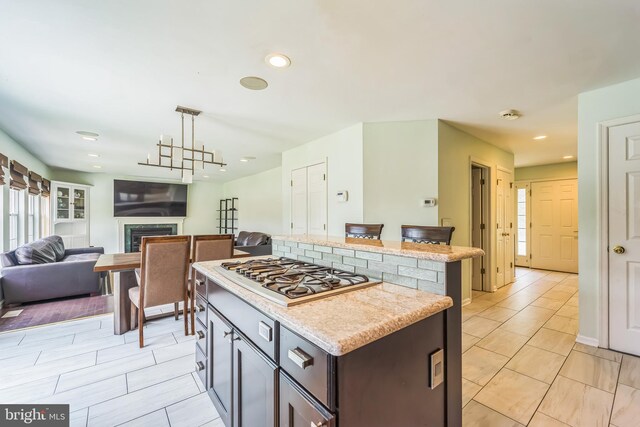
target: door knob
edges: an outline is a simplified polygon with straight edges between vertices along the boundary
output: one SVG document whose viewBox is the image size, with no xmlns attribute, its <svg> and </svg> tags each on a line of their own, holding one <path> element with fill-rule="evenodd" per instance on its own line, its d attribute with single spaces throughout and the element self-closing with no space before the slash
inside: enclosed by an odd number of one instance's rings
<svg viewBox="0 0 640 427">
<path fill-rule="evenodd" d="M 617 254 L 624 254 L 626 251 L 624 247 L 618 245 L 613 248 L 613 252 Z"/>
</svg>

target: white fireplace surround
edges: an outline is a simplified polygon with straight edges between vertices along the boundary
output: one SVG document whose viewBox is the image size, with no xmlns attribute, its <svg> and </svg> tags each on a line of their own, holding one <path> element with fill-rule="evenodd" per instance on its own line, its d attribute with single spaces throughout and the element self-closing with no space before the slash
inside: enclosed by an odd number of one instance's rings
<svg viewBox="0 0 640 427">
<path fill-rule="evenodd" d="M 184 217 L 132 217 L 128 218 L 117 218 L 118 236 L 118 252 L 124 252 L 125 241 L 124 230 L 125 225 L 152 224 L 177 224 L 177 235 L 183 235 L 183 229 Z"/>
</svg>

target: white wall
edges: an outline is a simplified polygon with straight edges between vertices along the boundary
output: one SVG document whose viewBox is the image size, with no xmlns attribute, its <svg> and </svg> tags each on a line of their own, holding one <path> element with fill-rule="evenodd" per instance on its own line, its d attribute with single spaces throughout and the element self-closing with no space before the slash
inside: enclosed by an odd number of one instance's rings
<svg viewBox="0 0 640 427">
<path fill-rule="evenodd" d="M 438 120 L 433 120 L 371 123 L 364 123 L 364 210 L 364 223 L 384 223 L 382 239 L 397 241 L 401 240 L 401 224 L 420 225 L 438 225 L 438 207 L 427 208 L 418 205 L 423 198 L 438 198 Z"/>
<path fill-rule="evenodd" d="M 578 145 L 579 219 L 579 286 L 580 322 L 579 333 L 583 338 L 601 340 L 600 323 L 600 303 L 599 294 L 601 285 L 600 281 L 599 254 L 600 248 L 608 243 L 600 241 L 600 220 L 598 216 L 599 200 L 599 172 L 600 154 L 598 146 L 598 124 L 604 121 L 640 114 L 640 78 L 626 82 L 580 94 L 578 100 Z"/>
<path fill-rule="evenodd" d="M 282 230 L 287 234 L 290 230 L 291 214 L 290 216 L 291 189 L 290 185 L 291 171 L 298 168 L 323 162 L 327 162 L 328 171 L 327 175 L 328 197 L 328 234 L 335 236 L 344 235 L 344 223 L 349 222 L 359 223 L 363 221 L 363 156 L 362 152 L 363 134 L 363 125 L 360 123 L 282 153 Z M 335 194 L 340 190 L 347 190 L 349 194 L 349 201 L 342 203 L 336 201 Z"/>
<path fill-rule="evenodd" d="M 447 218 L 456 228 L 453 235 L 452 244 L 462 246 L 471 246 L 471 210 L 470 206 L 471 192 L 470 164 L 471 160 L 480 161 L 490 167 L 490 184 L 495 179 L 498 167 L 514 171 L 514 155 L 456 128 L 442 121 L 438 121 L 438 129 L 439 151 L 438 157 L 439 163 L 438 185 L 439 189 L 439 213 L 440 219 Z M 462 266 L 463 301 L 471 297 L 471 260 L 464 260 Z M 490 228 L 490 245 L 492 263 L 489 267 L 491 281 L 495 282 L 495 251 L 496 233 L 495 228 Z M 490 217 L 495 219 L 495 191 L 490 193 L 491 197 L 490 208 Z"/>
<path fill-rule="evenodd" d="M 223 184 L 223 193 L 225 198 L 238 197 L 238 231 L 259 231 L 271 234 L 279 234 L 283 233 L 282 198 L 282 168 L 278 167 L 267 171 L 228 182 Z"/>
<path fill-rule="evenodd" d="M 154 179 L 129 176 L 119 176 L 100 173 L 86 173 L 67 170 L 53 169 L 53 179 L 66 182 L 91 185 L 90 194 L 90 241 L 92 246 L 104 246 L 106 254 L 118 252 L 118 244 L 119 240 L 117 222 L 113 215 L 113 179 L 121 179 L 154 181 Z M 218 183 L 196 181 L 189 185 L 188 194 L 187 217 L 185 218 L 183 230 L 185 234 L 217 234 L 216 210 L 219 205 L 219 200 L 222 196 L 222 185 Z"/>
<path fill-rule="evenodd" d="M 515 180 L 518 181 L 543 180 L 568 179 L 577 178 L 577 162 L 573 161 L 574 162 L 567 162 L 543 165 L 515 168 Z"/>
</svg>

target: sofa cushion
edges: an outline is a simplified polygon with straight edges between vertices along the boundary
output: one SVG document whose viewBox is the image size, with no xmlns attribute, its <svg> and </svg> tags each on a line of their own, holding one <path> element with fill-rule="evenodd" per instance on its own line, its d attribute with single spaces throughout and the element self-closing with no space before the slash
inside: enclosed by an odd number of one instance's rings
<svg viewBox="0 0 640 427">
<path fill-rule="evenodd" d="M 56 239 L 46 238 L 37 240 L 18 247 L 15 251 L 15 257 L 20 265 L 52 263 L 58 261 L 58 258 L 60 247 L 64 248 L 61 238 L 58 236 L 50 236 L 53 237 L 58 237 L 59 241 Z"/>
<path fill-rule="evenodd" d="M 270 239 L 270 235 L 264 233 L 258 232 L 251 232 L 247 238 L 246 241 L 245 246 L 251 246 L 264 245 L 269 243 Z"/>
<path fill-rule="evenodd" d="M 64 258 L 65 254 L 65 249 L 63 240 L 60 236 L 56 235 L 52 235 L 41 239 L 46 241 L 51 244 L 56 256 L 56 261 L 60 261 Z"/>
<path fill-rule="evenodd" d="M 246 246 L 247 244 L 247 238 L 249 237 L 250 233 L 245 231 L 240 231 L 236 240 L 236 245 L 239 246 Z"/>
<path fill-rule="evenodd" d="M 97 260 L 101 254 L 97 253 L 83 253 L 81 254 L 76 254 L 68 255 L 61 260 L 61 262 L 86 261 L 89 260 Z"/>
</svg>

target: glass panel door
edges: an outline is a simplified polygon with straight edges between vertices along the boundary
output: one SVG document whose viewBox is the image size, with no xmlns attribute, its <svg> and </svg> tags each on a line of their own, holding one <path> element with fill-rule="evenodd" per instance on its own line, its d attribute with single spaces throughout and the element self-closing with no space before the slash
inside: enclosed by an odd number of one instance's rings
<svg viewBox="0 0 640 427">
<path fill-rule="evenodd" d="M 71 219 L 70 212 L 71 205 L 70 196 L 70 188 L 66 187 L 58 187 L 56 197 L 56 219 L 60 220 L 67 219 Z"/>
<path fill-rule="evenodd" d="M 85 219 L 85 189 L 73 189 L 73 219 Z"/>
</svg>

